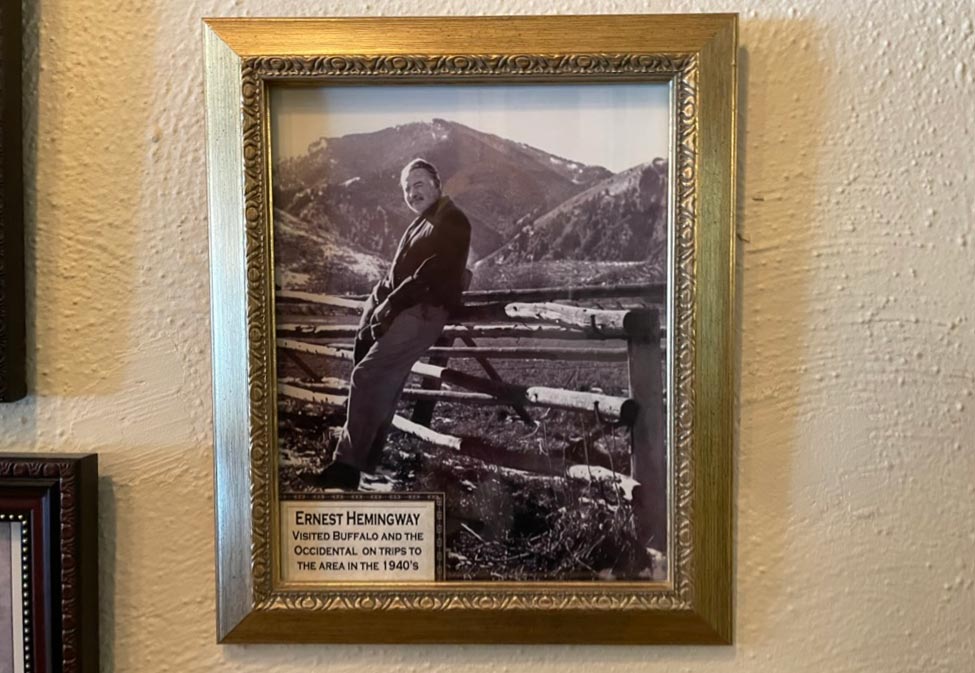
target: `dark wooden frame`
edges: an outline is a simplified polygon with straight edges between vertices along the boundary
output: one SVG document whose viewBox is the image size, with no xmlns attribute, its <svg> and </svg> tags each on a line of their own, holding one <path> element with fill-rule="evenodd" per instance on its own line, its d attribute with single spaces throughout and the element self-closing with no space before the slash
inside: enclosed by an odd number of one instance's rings
<svg viewBox="0 0 975 673">
<path fill-rule="evenodd" d="M 0 5 L 0 103 L 0 193 L 0 402 L 11 402 L 26 396 L 25 343 L 24 234 L 23 211 L 21 88 L 21 2 L 4 0 Z"/>
<path fill-rule="evenodd" d="M 30 638 L 25 644 L 33 664 L 30 673 L 98 673 L 97 482 L 97 456 L 93 454 L 81 456 L 58 455 L 0 454 L 0 513 L 19 516 L 28 528 L 29 545 Z"/>
</svg>

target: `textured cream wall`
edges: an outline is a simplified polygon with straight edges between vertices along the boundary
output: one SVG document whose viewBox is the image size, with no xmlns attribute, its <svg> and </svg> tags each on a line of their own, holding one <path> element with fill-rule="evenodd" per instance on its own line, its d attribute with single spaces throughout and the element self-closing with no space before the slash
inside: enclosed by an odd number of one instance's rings
<svg viewBox="0 0 975 673">
<path fill-rule="evenodd" d="M 0 450 L 100 452 L 103 672 L 312 671 L 682 671 L 832 672 L 971 671 L 975 654 L 975 164 L 975 43 L 972 2 L 741 1 L 735 2 L 368 2 L 326 3 L 193 0 L 41 0 L 27 3 L 27 183 L 32 397 L 0 410 Z M 324 8 L 344 14 L 740 11 L 743 66 L 740 225 L 743 239 L 739 450 L 737 464 L 737 645 L 722 648 L 215 646 L 207 254 L 201 16 L 301 14 Z"/>
</svg>

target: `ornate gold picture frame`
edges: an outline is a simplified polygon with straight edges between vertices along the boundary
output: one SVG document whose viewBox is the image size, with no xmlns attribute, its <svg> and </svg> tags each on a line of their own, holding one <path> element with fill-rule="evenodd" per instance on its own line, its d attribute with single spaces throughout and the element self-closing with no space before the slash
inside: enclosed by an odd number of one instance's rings
<svg viewBox="0 0 975 673">
<path fill-rule="evenodd" d="M 734 440 L 734 220 L 737 17 L 733 15 L 595 16 L 339 19 L 210 19 L 205 27 L 214 388 L 218 613 L 219 642 L 468 642 L 729 643 L 732 637 L 732 452 Z M 586 194 L 598 194 L 585 222 L 612 222 L 598 208 L 626 185 L 658 176 L 665 198 L 644 200 L 659 211 L 663 283 L 595 282 L 480 290 L 466 276 L 462 306 L 440 299 L 414 305 L 429 322 L 430 308 L 450 308 L 432 337 L 465 338 L 480 320 L 518 321 L 504 337 L 599 338 L 623 343 L 619 349 L 535 348 L 532 357 L 620 360 L 629 370 L 629 391 L 538 387 L 497 374 L 485 357 L 530 357 L 520 349 L 437 343 L 411 371 L 437 384 L 398 391 L 405 399 L 508 406 L 529 424 L 532 405 L 570 414 L 585 409 L 633 447 L 629 469 L 609 459 L 607 470 L 590 458 L 606 441 L 586 434 L 583 482 L 598 485 L 605 512 L 625 512 L 638 540 L 655 548 L 643 566 L 580 567 L 592 573 L 470 568 L 469 558 L 443 539 L 484 541 L 490 536 L 463 518 L 452 518 L 454 481 L 422 480 L 392 508 L 396 495 L 361 493 L 401 483 L 380 474 L 368 488 L 358 462 L 331 481 L 328 470 L 337 463 L 350 427 L 314 426 L 315 448 L 305 454 L 290 448 L 306 440 L 286 420 L 352 410 L 361 338 L 374 347 L 397 329 L 398 316 L 387 320 L 382 279 L 368 297 L 349 292 L 290 290 L 282 276 L 295 277 L 284 228 L 311 226 L 283 204 L 285 194 L 314 199 L 341 226 L 337 190 L 363 181 L 335 172 L 335 184 L 284 189 L 275 97 L 282 89 L 382 91 L 392 109 L 410 87 L 525 87 L 566 87 L 664 87 L 667 156 L 634 171 L 606 169 L 563 199 L 584 211 Z M 471 229 L 471 249 L 492 201 L 458 194 L 469 181 L 445 162 L 399 162 L 403 176 L 384 169 L 378 184 L 402 187 L 407 205 L 418 215 L 396 248 L 402 225 L 374 249 L 396 252 L 374 276 L 405 285 L 397 270 L 417 238 L 446 225 Z M 426 520 L 430 528 L 405 533 L 430 543 L 429 576 L 419 566 L 390 559 L 386 577 L 327 575 L 349 569 L 341 562 L 295 566 L 318 570 L 312 581 L 289 576 L 292 553 L 340 553 L 333 547 L 288 547 L 287 538 L 327 540 L 341 516 L 354 523 L 342 536 L 380 535 L 367 522 Z M 436 425 L 393 422 L 414 443 L 446 447 L 445 461 L 469 445 Z M 348 385 L 292 353 L 355 364 Z M 540 236 L 541 210 L 519 220 L 510 237 Z M 584 181 L 582 165 L 528 147 L 528 151 Z M 286 314 L 317 316 L 311 326 L 286 323 L 282 307 L 291 302 L 310 305 Z M 435 204 L 419 206 L 409 191 L 414 179 L 434 191 Z M 487 376 L 444 365 L 447 356 L 480 361 Z M 443 292 L 422 285 L 422 268 L 409 270 L 410 294 Z M 300 484 L 318 471 L 343 494 Z M 460 123 L 440 118 L 422 131 L 449 134 Z M 333 312 L 363 312 L 362 322 L 333 325 Z M 525 147 L 525 143 L 490 132 L 492 147 Z M 292 454 L 307 462 L 307 474 L 289 472 Z M 590 501 L 587 493 L 562 489 L 560 497 Z M 302 230 L 313 252 L 326 239 Z M 525 269 L 547 253 L 520 254 Z M 613 266 L 640 274 L 640 262 Z M 464 488 L 476 493 L 484 485 L 464 479 Z M 380 519 L 354 508 L 377 506 Z M 610 241 L 598 249 L 627 255 Z M 623 204 L 605 211 L 630 218 Z M 637 217 L 632 240 L 644 241 Z M 592 301 L 613 296 L 612 308 Z M 409 461 L 403 472 L 426 469 Z M 511 527 L 495 535 L 510 541 Z M 362 232 L 346 228 L 349 242 Z M 320 264 L 338 270 L 340 260 Z"/>
</svg>

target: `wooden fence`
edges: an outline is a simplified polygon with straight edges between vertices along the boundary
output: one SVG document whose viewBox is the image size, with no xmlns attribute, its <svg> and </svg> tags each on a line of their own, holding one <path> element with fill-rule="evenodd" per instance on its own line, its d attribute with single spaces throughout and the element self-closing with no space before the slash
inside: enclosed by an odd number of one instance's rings
<svg viewBox="0 0 975 673">
<path fill-rule="evenodd" d="M 403 398 L 414 401 L 413 418 L 394 417 L 394 427 L 436 445 L 473 455 L 483 443 L 434 431 L 429 427 L 437 402 L 510 406 L 525 423 L 533 423 L 530 409 L 537 407 L 592 413 L 607 423 L 625 425 L 630 431 L 630 475 L 637 484 L 633 492 L 633 507 L 639 537 L 661 550 L 665 546 L 667 525 L 666 429 L 663 390 L 660 307 L 664 301 L 664 285 L 628 285 L 466 292 L 464 307 L 453 314 L 438 343 L 428 353 L 428 362 L 415 363 L 413 373 L 422 378 L 422 388 L 406 387 Z M 360 312 L 364 297 L 339 297 L 312 293 L 277 292 L 278 312 L 295 316 L 277 323 L 278 351 L 297 365 L 310 380 L 279 380 L 278 393 L 296 399 L 333 406 L 344 406 L 348 390 L 344 381 L 323 377 L 307 364 L 301 354 L 351 361 L 356 324 L 336 324 L 314 319 L 315 313 Z M 625 397 L 504 381 L 490 362 L 498 359 L 610 362 L 628 362 L 629 395 Z M 620 342 L 620 346 L 585 346 L 577 348 L 537 345 L 546 340 Z M 485 375 L 479 376 L 448 367 L 454 359 L 474 359 Z M 497 338 L 531 340 L 530 346 L 484 346 L 481 341 Z M 609 299 L 619 308 L 603 308 Z M 583 301 L 597 306 L 578 306 Z"/>
</svg>

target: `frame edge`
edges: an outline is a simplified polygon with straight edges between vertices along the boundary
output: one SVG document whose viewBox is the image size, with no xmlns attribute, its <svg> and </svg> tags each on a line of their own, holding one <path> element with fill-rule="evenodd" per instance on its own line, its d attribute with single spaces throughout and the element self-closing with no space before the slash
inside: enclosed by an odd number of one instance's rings
<svg viewBox="0 0 975 673">
<path fill-rule="evenodd" d="M 221 642 L 225 644 L 297 644 L 304 643 L 337 644 L 502 644 L 653 645 L 695 644 L 700 645 L 727 645 L 728 639 L 697 612 L 691 610 L 646 612 L 638 617 L 632 613 L 591 611 L 506 611 L 502 614 L 489 610 L 439 611 L 404 610 L 393 612 L 354 611 L 342 612 L 340 619 L 320 612 L 295 610 L 275 611 L 255 610 L 225 635 Z"/>
<path fill-rule="evenodd" d="M 250 611 L 251 581 L 250 563 L 251 531 L 249 424 L 249 398 L 247 368 L 247 329 L 245 239 L 244 233 L 242 120 L 240 110 L 240 58 L 209 25 L 204 24 L 206 121 L 207 137 L 209 245 L 210 249 L 211 319 L 214 450 L 214 478 L 217 497 L 215 509 L 215 534 L 217 585 L 217 638 L 220 643 Z"/>
<path fill-rule="evenodd" d="M 696 321 L 695 446 L 696 513 L 695 538 L 697 580 L 695 607 L 723 644 L 733 644 L 734 629 L 733 507 L 735 400 L 733 375 L 735 340 L 735 247 L 737 72 L 738 15 L 727 15 L 724 25 L 700 51 L 700 176 L 709 178 L 707 190 L 700 190 L 700 209 L 696 235 L 698 253 L 695 285 L 698 298 Z"/>
<path fill-rule="evenodd" d="M 733 270 L 735 143 L 737 14 L 707 16 L 708 30 L 695 33 L 695 50 L 702 62 L 699 175 L 715 179 L 708 196 L 701 191 L 696 235 L 701 245 L 699 259 L 711 273 L 695 273 L 697 344 L 694 428 L 714 426 L 708 434 L 695 432 L 695 481 L 698 485 L 694 502 L 695 594 L 692 610 L 615 614 L 599 613 L 597 618 L 636 623 L 621 627 L 627 636 L 615 636 L 583 627 L 588 614 L 581 610 L 551 613 L 467 611 L 449 614 L 408 611 L 387 614 L 341 612 L 341 626 L 325 625 L 322 615 L 307 611 L 262 609 L 256 605 L 250 564 L 253 481 L 249 460 L 249 397 L 242 381 L 247 381 L 246 353 L 240 358 L 227 337 L 235 332 L 219 320 L 227 314 L 226 291 L 242 302 L 237 317 L 246 316 L 245 272 L 230 269 L 244 263 L 244 232 L 242 121 L 230 102 L 240 105 L 240 65 L 251 47 L 216 30 L 213 25 L 228 26 L 236 20 L 206 22 L 208 155 L 210 162 L 211 278 L 214 361 L 215 464 L 217 487 L 218 642 L 230 643 L 267 642 L 494 642 L 689 643 L 730 644 L 733 630 L 732 488 L 733 424 L 734 413 L 731 376 L 704 375 L 709 371 L 727 372 L 734 346 L 733 299 L 735 292 Z M 214 128 L 233 122 L 233 162 L 215 137 Z M 528 637 L 531 626 L 545 623 L 547 638 Z M 348 635 L 359 624 L 373 635 L 362 641 Z M 396 623 L 412 624 L 415 629 L 408 638 L 397 633 Z M 702 326 L 715 326 L 713 346 L 702 338 Z M 235 179 L 238 192 L 215 203 Z M 237 343 L 246 343 L 247 326 L 237 327 Z M 464 621 L 477 630 L 457 636 Z M 217 372 L 220 366 L 236 376 L 236 382 Z M 566 628 L 566 640 L 552 628 L 557 624 Z M 496 630 L 499 615 L 510 623 Z M 218 405 L 233 405 L 240 416 Z M 716 384 L 717 390 L 707 390 L 704 382 Z M 390 628 L 376 629 L 377 622 Z"/>
<path fill-rule="evenodd" d="M 79 635 L 79 660 L 81 673 L 96 673 L 99 669 L 99 598 L 98 551 L 98 454 L 90 454 L 78 458 L 77 475 L 77 499 L 78 503 L 77 542 L 79 564 L 77 571 L 81 609 L 77 616 Z"/>
<path fill-rule="evenodd" d="M 2 165 L 0 176 L 0 403 L 14 402 L 27 396 L 26 359 L 25 233 L 23 193 L 22 140 L 22 63 L 21 6 L 19 2 L 5 2 L 0 9 L 0 69 L 0 92 L 2 96 L 2 109 L 0 119 L 0 158 Z"/>
</svg>

